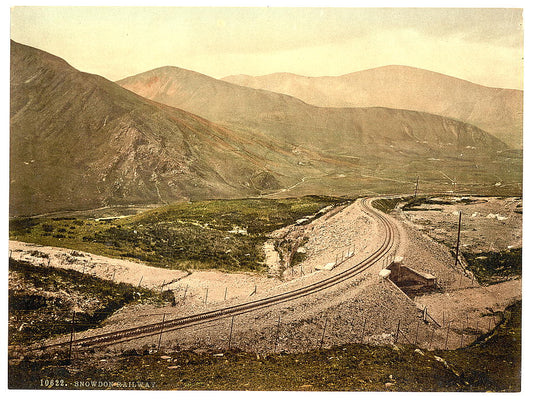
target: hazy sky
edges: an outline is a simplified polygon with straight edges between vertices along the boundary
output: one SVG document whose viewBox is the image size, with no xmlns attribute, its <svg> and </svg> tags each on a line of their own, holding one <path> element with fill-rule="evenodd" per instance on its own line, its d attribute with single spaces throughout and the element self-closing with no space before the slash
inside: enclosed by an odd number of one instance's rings
<svg viewBox="0 0 533 403">
<path fill-rule="evenodd" d="M 385 65 L 398 64 L 428 69 L 493 87 L 523 88 L 523 44 L 522 13 L 519 9 L 365 8 L 225 8 L 60 7 L 15 7 L 11 13 L 11 37 L 15 41 L 42 49 L 65 59 L 76 68 L 115 80 L 161 66 L 171 65 L 193 70 L 218 78 L 234 74 L 262 75 L 277 72 L 290 72 L 309 76 L 338 75 Z"/>
</svg>

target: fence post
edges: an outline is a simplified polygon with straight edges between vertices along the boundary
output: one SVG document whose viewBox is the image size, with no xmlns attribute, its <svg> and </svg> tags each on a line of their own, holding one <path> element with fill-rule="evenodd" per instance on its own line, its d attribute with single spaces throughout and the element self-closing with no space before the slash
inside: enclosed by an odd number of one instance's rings
<svg viewBox="0 0 533 403">
<path fill-rule="evenodd" d="M 166 314 L 164 312 L 163 316 L 161 326 L 159 337 L 158 343 L 158 347 L 157 349 L 159 352 L 160 348 L 161 342 L 163 330 L 164 325 L 165 321 L 165 316 Z"/>
<path fill-rule="evenodd" d="M 364 318 L 363 323 L 362 331 L 361 336 L 361 343 L 363 343 L 364 339 L 364 335 L 366 323 L 366 318 Z"/>
<path fill-rule="evenodd" d="M 187 283 L 184 293 L 183 300 L 185 300 L 188 289 L 188 285 Z"/>
<path fill-rule="evenodd" d="M 459 215 L 458 232 L 457 237 L 457 241 L 455 253 L 455 265 L 456 267 L 459 260 L 459 253 L 460 241 L 461 225 L 461 221 L 462 213 L 460 210 Z"/>
<path fill-rule="evenodd" d="M 400 320 L 398 320 L 397 330 L 396 331 L 394 343 L 396 344 L 397 343 L 400 329 Z"/>
<path fill-rule="evenodd" d="M 140 287 L 143 279 L 143 276 L 141 276 L 141 278 L 139 282 L 138 287 Z"/>
<path fill-rule="evenodd" d="M 254 287 L 254 291 L 249 295 L 252 296 L 255 294 L 256 294 L 257 290 L 257 286 L 255 283 Z"/>
<path fill-rule="evenodd" d="M 281 315 L 279 315 L 277 325 L 276 335 L 274 349 L 274 353 L 276 353 L 278 343 L 279 333 L 280 327 Z"/>
<path fill-rule="evenodd" d="M 428 349 L 431 349 L 432 344 L 435 331 L 435 330 L 434 326 L 433 328 L 430 340 Z"/>
<path fill-rule="evenodd" d="M 208 292 L 209 288 L 207 286 L 206 291 L 204 303 L 205 304 L 207 304 Z"/>
<path fill-rule="evenodd" d="M 234 316 L 232 316 L 231 320 L 230 331 L 228 345 L 228 350 L 231 350 L 232 335 L 233 329 L 234 320 Z"/>
<path fill-rule="evenodd" d="M 323 342 L 325 334 L 325 333 L 328 319 L 326 316 L 324 326 L 321 338 L 320 343 L 319 349 L 322 349 Z"/>
<path fill-rule="evenodd" d="M 68 361 L 70 365 L 71 359 L 72 349 L 74 333 L 75 325 L 75 311 L 73 311 L 72 319 L 71 332 L 69 346 Z"/>
<path fill-rule="evenodd" d="M 224 301 L 226 301 L 227 293 L 227 286 L 225 289 L 224 297 Z"/>
<path fill-rule="evenodd" d="M 445 345 L 444 349 L 446 350 L 447 349 L 448 339 L 450 327 L 450 322 L 448 322 L 447 330 L 446 334 Z"/>
<path fill-rule="evenodd" d="M 415 343 L 413 344 L 417 345 L 418 338 L 418 334 L 420 322 L 417 322 L 417 325 L 415 335 Z"/>
</svg>

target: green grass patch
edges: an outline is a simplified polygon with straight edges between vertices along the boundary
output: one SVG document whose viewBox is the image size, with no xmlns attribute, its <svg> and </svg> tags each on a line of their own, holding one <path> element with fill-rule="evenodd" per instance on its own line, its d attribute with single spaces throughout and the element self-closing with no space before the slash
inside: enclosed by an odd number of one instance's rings
<svg viewBox="0 0 533 403">
<path fill-rule="evenodd" d="M 386 199 L 379 199 L 372 201 L 372 206 L 377 209 L 387 214 L 389 213 L 396 208 L 396 207 L 400 202 L 406 200 L 403 198 L 390 198 Z"/>
<path fill-rule="evenodd" d="M 70 332 L 72 328 L 72 317 L 74 309 L 77 309 L 74 328 L 76 332 L 99 326 L 103 320 L 125 305 L 135 303 L 171 303 L 174 295 L 170 292 L 160 293 L 123 283 L 116 283 L 72 270 L 50 267 L 37 266 L 9 259 L 9 271 L 16 275 L 17 287 L 10 283 L 9 296 L 9 344 L 23 344 Z"/>
<path fill-rule="evenodd" d="M 112 257 L 124 258 L 148 263 L 155 266 L 185 270 L 210 270 L 263 272 L 264 255 L 261 246 L 269 232 L 290 224 L 303 217 L 315 214 L 323 208 L 329 205 L 345 202 L 345 198 L 307 196 L 302 198 L 221 200 L 184 202 L 158 208 L 125 218 L 96 220 L 87 218 L 62 217 L 27 219 L 13 219 L 10 223 L 10 238 L 26 242 L 69 248 Z"/>
<path fill-rule="evenodd" d="M 422 196 L 423 197 L 417 196 L 419 197 L 412 197 L 402 208 L 402 210 L 407 211 L 413 210 L 417 210 L 417 207 L 421 206 L 423 204 L 428 202 L 430 198 L 426 197 Z"/>
<path fill-rule="evenodd" d="M 479 283 L 487 285 L 498 283 L 507 280 L 512 277 L 520 276 L 522 271 L 522 248 L 515 248 L 496 252 L 488 252 L 476 253 L 462 252 L 468 263 L 469 269 L 471 269 Z"/>
<path fill-rule="evenodd" d="M 518 301 L 506 309 L 503 313 L 502 321 L 494 331 L 481 337 L 472 345 L 462 349 L 436 352 L 456 367 L 465 386 L 464 390 L 481 391 L 494 391 L 519 392 L 521 388 L 521 356 L 522 302 Z"/>
</svg>

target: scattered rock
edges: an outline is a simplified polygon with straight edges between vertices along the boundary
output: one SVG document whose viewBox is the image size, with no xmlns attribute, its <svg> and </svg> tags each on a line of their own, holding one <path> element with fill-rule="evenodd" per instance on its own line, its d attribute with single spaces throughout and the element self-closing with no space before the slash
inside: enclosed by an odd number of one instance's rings
<svg viewBox="0 0 533 403">
<path fill-rule="evenodd" d="M 434 356 L 436 361 L 443 363 L 446 368 L 448 368 L 449 367 L 447 361 L 442 358 L 438 356 Z"/>
<path fill-rule="evenodd" d="M 208 352 L 208 350 L 206 349 L 201 348 L 198 348 L 193 350 L 193 352 L 196 354 L 203 354 Z"/>
</svg>

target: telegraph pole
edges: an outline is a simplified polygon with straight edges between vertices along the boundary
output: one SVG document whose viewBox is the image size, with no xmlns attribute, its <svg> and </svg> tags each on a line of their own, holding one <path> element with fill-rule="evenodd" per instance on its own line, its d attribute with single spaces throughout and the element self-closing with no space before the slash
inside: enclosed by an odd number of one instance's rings
<svg viewBox="0 0 533 403">
<path fill-rule="evenodd" d="M 455 255 L 455 265 L 456 267 L 458 262 L 459 256 L 459 250 L 460 240 L 461 222 L 462 213 L 460 210 L 459 215 L 458 232 L 457 237 L 457 241 Z"/>
</svg>

